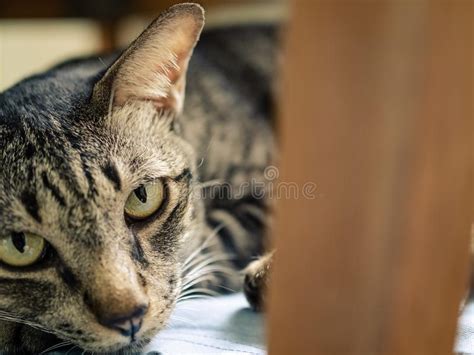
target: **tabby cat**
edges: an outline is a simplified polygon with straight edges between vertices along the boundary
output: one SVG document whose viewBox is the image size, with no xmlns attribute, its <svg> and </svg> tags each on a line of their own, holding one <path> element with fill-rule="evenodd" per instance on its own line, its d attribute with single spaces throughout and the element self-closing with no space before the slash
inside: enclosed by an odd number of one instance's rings
<svg viewBox="0 0 474 355">
<path fill-rule="evenodd" d="M 140 349 L 163 327 L 176 304 L 198 294 L 241 289 L 240 270 L 264 251 L 264 237 L 270 205 L 260 192 L 268 185 L 263 169 L 273 163 L 275 147 L 271 116 L 271 79 L 274 73 L 276 31 L 271 25 L 237 26 L 205 31 L 196 47 L 204 22 L 204 10 L 197 4 L 180 4 L 172 7 L 152 23 L 123 53 L 72 60 L 59 65 L 44 73 L 27 78 L 0 95 L 0 349 L 8 353 L 38 353 L 59 344 L 70 344 L 90 352 L 122 352 Z M 261 307 L 261 290 L 269 258 L 254 262 L 247 270 L 245 291 L 255 308 Z"/>
</svg>

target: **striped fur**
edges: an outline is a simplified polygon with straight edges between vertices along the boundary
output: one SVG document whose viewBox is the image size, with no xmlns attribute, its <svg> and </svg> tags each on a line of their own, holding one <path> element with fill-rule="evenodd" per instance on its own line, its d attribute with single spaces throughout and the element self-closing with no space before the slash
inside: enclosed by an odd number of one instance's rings
<svg viewBox="0 0 474 355">
<path fill-rule="evenodd" d="M 226 189 L 238 190 L 245 184 L 265 189 L 264 169 L 273 162 L 275 146 L 272 130 L 271 105 L 276 33 L 273 27 L 264 25 L 215 29 L 203 33 L 188 67 L 184 107 L 180 102 L 179 90 L 183 89 L 187 59 L 169 52 L 157 56 L 147 52 L 167 50 L 158 44 L 174 43 L 172 27 L 179 21 L 199 21 L 200 7 L 188 4 L 174 7 L 153 23 L 125 53 L 72 60 L 24 80 L 0 95 L 0 238 L 25 231 L 43 236 L 51 246 L 45 258 L 37 264 L 20 270 L 0 264 L 0 349 L 9 352 L 39 352 L 55 346 L 75 347 L 91 351 L 127 351 L 142 347 L 165 325 L 175 304 L 197 295 L 204 287 L 204 293 L 241 288 L 240 270 L 264 251 L 264 238 L 270 206 L 267 200 L 251 195 L 251 188 L 238 195 L 218 195 Z M 123 206 L 128 195 L 140 185 L 158 178 L 166 180 L 167 200 L 159 215 L 145 223 L 128 225 L 124 219 Z M 140 332 L 135 342 L 99 324 L 94 307 L 119 308 L 137 299 L 143 299 L 150 304 Z M 160 74 L 146 81 L 147 88 L 157 85 L 158 91 L 144 91 L 153 97 L 140 98 L 140 87 L 130 87 L 135 72 L 146 69 L 152 61 L 174 59 L 173 65 L 159 62 Z M 191 50 L 192 39 L 180 39 Z"/>
</svg>

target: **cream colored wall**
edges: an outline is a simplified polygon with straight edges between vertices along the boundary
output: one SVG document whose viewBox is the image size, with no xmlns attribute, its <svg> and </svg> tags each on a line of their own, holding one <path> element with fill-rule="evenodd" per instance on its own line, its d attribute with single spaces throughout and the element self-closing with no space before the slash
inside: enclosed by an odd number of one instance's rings
<svg viewBox="0 0 474 355">
<path fill-rule="evenodd" d="M 0 21 L 0 91 L 5 89 L 24 77 L 44 69 L 60 61 L 70 57 L 95 52 L 100 48 L 98 25 L 90 21 L 82 20 L 16 20 L 14 21 Z"/>
<path fill-rule="evenodd" d="M 100 34 L 98 24 L 92 21 L 67 19 L 69 20 L 0 20 L 0 92 L 23 78 L 46 69 L 54 64 L 71 57 L 93 53 L 100 50 Z M 275 2 L 268 4 L 234 5 L 230 3 L 212 8 L 207 12 L 207 26 L 211 27 L 229 23 L 243 22 L 276 21 L 286 17 L 286 8 L 284 0 L 274 0 Z M 120 26 L 118 36 L 120 44 L 124 46 L 132 40 L 153 18 L 137 17 L 131 17 L 124 20 Z"/>
<path fill-rule="evenodd" d="M 226 2 L 221 5 L 216 5 L 211 8 L 206 10 L 206 28 L 216 27 L 232 23 L 233 24 L 239 23 L 240 24 L 262 22 L 280 22 L 286 20 L 288 12 L 286 0 L 270 0 L 266 3 L 244 4 Z M 141 16 L 130 16 L 123 20 L 118 32 L 118 41 L 123 47 L 132 40 L 153 20 L 154 16 L 147 17 Z"/>
</svg>

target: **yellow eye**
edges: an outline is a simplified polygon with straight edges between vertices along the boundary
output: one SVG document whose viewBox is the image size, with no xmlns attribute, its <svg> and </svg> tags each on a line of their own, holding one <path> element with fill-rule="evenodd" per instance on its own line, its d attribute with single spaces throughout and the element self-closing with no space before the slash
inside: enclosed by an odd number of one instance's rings
<svg viewBox="0 0 474 355">
<path fill-rule="evenodd" d="M 0 261 L 6 264 L 17 267 L 23 267 L 31 265 L 38 261 L 41 258 L 46 247 L 46 242 L 42 237 L 29 233 L 14 233 L 8 237 L 0 237 Z"/>
<path fill-rule="evenodd" d="M 158 180 L 157 181 L 149 184 L 140 186 L 131 193 L 128 198 L 125 205 L 125 214 L 129 217 L 133 219 L 139 220 L 147 218 L 154 214 L 159 209 L 163 202 L 164 198 L 164 184 Z"/>
</svg>

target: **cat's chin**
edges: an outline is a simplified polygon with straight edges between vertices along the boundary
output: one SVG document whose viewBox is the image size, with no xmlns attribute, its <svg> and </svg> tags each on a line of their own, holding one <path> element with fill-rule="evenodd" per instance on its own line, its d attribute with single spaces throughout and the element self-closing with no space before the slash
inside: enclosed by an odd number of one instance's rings
<svg viewBox="0 0 474 355">
<path fill-rule="evenodd" d="M 146 346 L 149 344 L 151 339 L 145 338 L 137 341 L 131 342 L 127 344 L 122 343 L 120 344 L 104 347 L 100 346 L 86 346 L 78 344 L 74 344 L 56 348 L 57 347 L 51 346 L 57 351 L 63 352 L 70 354 L 81 354 L 89 352 L 99 354 L 133 354 L 139 352 Z M 58 342 L 58 346 L 59 344 L 62 342 Z"/>
<path fill-rule="evenodd" d="M 104 348 L 95 348 L 83 349 L 79 352 L 80 354 L 84 351 L 89 352 L 102 354 L 105 353 L 111 353 L 120 355 L 121 354 L 133 354 L 141 351 L 150 341 L 150 339 L 143 339 L 138 341 L 130 343 L 124 346 L 123 344 Z"/>
<path fill-rule="evenodd" d="M 50 353 L 55 352 L 73 354 L 94 353 L 105 354 L 109 353 L 118 354 L 128 354 L 139 353 L 143 348 L 149 344 L 155 332 L 148 332 L 142 335 L 138 340 L 131 342 L 118 342 L 115 344 L 104 346 L 99 342 L 95 344 L 91 343 L 85 343 L 81 344 L 70 339 L 62 337 L 60 338 L 54 335 L 28 326 L 10 322 L 0 321 L 0 354 L 29 354 Z"/>
<path fill-rule="evenodd" d="M 133 354 L 139 352 L 146 346 L 150 343 L 151 339 L 147 337 L 143 337 L 135 341 L 126 343 L 125 342 L 119 343 L 115 345 L 103 346 L 98 345 L 96 346 L 88 344 L 76 344 L 69 347 L 69 354 L 74 353 L 73 354 L 77 353 L 82 354 L 83 352 L 87 352 L 99 354 L 106 354 L 110 353 L 117 354 Z"/>
</svg>

